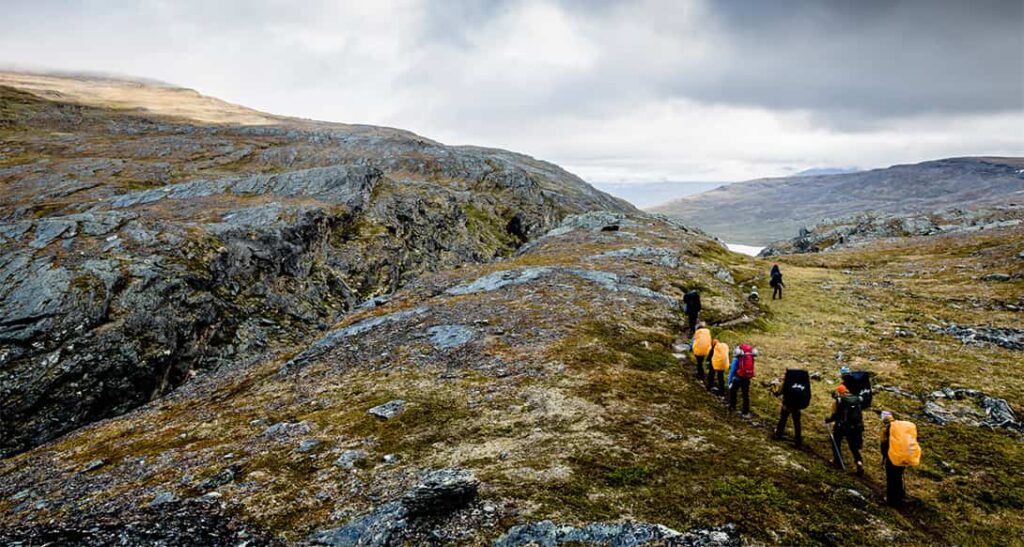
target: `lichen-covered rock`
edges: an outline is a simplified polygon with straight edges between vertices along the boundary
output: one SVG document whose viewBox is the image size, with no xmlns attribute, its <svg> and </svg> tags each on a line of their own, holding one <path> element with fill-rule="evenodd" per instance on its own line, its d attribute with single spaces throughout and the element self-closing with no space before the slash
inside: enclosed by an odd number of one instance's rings
<svg viewBox="0 0 1024 547">
<path fill-rule="evenodd" d="M 591 545 L 615 547 L 634 547 L 654 545 L 673 545 L 695 547 L 725 547 L 738 546 L 742 544 L 734 526 L 728 525 L 718 528 L 696 529 L 682 533 L 660 525 L 654 524 L 628 522 L 620 523 L 591 523 L 580 527 L 557 524 L 551 521 L 541 521 L 511 528 L 495 542 L 495 547 L 554 547 L 562 545 Z"/>
</svg>

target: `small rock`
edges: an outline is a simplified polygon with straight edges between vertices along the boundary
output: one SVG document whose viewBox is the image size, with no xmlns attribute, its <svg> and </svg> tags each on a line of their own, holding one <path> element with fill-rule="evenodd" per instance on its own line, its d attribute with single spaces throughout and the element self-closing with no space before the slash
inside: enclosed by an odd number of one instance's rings
<svg viewBox="0 0 1024 547">
<path fill-rule="evenodd" d="M 984 281 L 1005 282 L 1011 280 L 1011 275 L 1004 273 L 993 273 L 981 277 L 981 280 Z"/>
<path fill-rule="evenodd" d="M 297 449 L 297 451 L 301 453 L 305 453 L 309 452 L 313 450 L 322 444 L 322 441 L 315 439 L 307 439 L 302 441 L 301 441 Z"/>
<path fill-rule="evenodd" d="M 288 422 L 282 422 L 269 426 L 262 435 L 265 437 L 269 437 L 280 440 L 299 435 L 311 433 L 312 428 L 305 422 L 292 423 Z"/>
<path fill-rule="evenodd" d="M 386 420 L 391 419 L 399 415 L 404 411 L 406 404 L 404 400 L 397 399 L 369 409 L 368 413 L 379 418 Z"/>
<path fill-rule="evenodd" d="M 165 491 L 156 495 L 150 503 L 149 506 L 156 506 L 167 503 L 171 503 L 179 501 L 179 498 L 172 492 Z"/>
<path fill-rule="evenodd" d="M 406 508 L 410 515 L 420 515 L 441 512 L 448 509 L 465 505 L 477 494 L 479 483 L 471 471 L 462 469 L 442 469 L 430 473 L 418 484 L 403 495 L 401 499 L 402 506 Z"/>
<path fill-rule="evenodd" d="M 334 461 L 334 465 L 347 469 L 353 469 L 357 461 L 367 458 L 367 453 L 362 450 L 346 450 Z"/>
<path fill-rule="evenodd" d="M 234 480 L 236 475 L 240 469 L 239 464 L 233 464 L 214 475 L 204 480 L 197 485 L 196 489 L 200 491 L 206 491 L 215 489 Z"/>
<path fill-rule="evenodd" d="M 383 456 L 382 461 L 386 464 L 395 464 L 399 462 L 400 458 L 397 454 L 388 454 Z"/>
<path fill-rule="evenodd" d="M 82 473 L 87 473 L 95 470 L 106 465 L 108 462 L 102 459 L 96 459 L 86 464 L 82 469 Z"/>
</svg>

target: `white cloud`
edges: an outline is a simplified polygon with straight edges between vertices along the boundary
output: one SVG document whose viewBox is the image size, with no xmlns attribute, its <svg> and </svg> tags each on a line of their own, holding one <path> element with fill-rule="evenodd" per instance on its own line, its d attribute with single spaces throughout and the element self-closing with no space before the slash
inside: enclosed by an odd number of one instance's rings
<svg viewBox="0 0 1024 547">
<path fill-rule="evenodd" d="M 811 3 L 768 9 L 758 3 L 650 0 L 627 3 L 541 0 L 490 2 L 459 0 L 199 2 L 43 3 L 13 0 L 0 21 L 0 64 L 115 72 L 165 80 L 265 111 L 327 120 L 400 126 L 445 142 L 481 144 L 518 150 L 559 163 L 591 180 L 734 180 L 782 174 L 812 166 L 851 165 L 870 167 L 955 155 L 1020 154 L 1024 149 L 1024 63 L 1015 2 L 995 2 L 986 10 L 969 10 L 954 2 L 923 11 L 914 1 L 881 10 L 875 2 L 840 8 Z"/>
</svg>

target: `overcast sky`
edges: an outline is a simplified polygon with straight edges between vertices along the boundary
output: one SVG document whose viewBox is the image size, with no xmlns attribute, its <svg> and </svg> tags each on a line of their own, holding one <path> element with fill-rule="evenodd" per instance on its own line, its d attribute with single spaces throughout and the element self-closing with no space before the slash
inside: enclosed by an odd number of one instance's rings
<svg viewBox="0 0 1024 547">
<path fill-rule="evenodd" d="M 158 79 L 268 112 L 327 120 L 403 127 L 446 143 L 498 146 L 553 161 L 592 181 L 726 181 L 787 174 L 814 166 L 873 167 L 949 156 L 983 154 L 1024 155 L 1024 0 L 822 1 L 663 1 L 617 2 L 592 0 L 462 1 L 458 0 L 288 1 L 80 1 L 0 0 L 0 66 L 110 72 Z"/>
</svg>

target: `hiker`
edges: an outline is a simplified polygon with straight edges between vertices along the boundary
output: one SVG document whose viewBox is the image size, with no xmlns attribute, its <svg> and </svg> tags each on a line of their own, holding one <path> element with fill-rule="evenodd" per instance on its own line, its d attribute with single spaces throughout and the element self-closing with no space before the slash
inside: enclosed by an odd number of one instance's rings
<svg viewBox="0 0 1024 547">
<path fill-rule="evenodd" d="M 704 381 L 705 377 L 704 368 L 704 361 L 708 358 L 712 348 L 712 339 L 710 330 L 702 322 L 697 325 L 697 329 L 694 334 L 690 345 L 690 349 L 694 357 L 694 361 L 696 366 L 696 373 L 699 380 Z"/>
<path fill-rule="evenodd" d="M 725 372 L 729 367 L 729 347 L 724 343 L 716 339 L 712 341 L 712 347 L 707 359 L 708 365 L 706 387 L 710 392 L 724 394 L 725 392 L 725 380 L 724 376 Z"/>
<path fill-rule="evenodd" d="M 898 506 L 902 504 L 905 497 L 904 474 L 904 467 L 894 465 L 889 456 L 891 426 L 895 419 L 892 412 L 886 411 L 881 412 L 882 427 L 880 433 L 880 448 L 883 459 L 886 478 L 886 502 L 891 506 Z"/>
<path fill-rule="evenodd" d="M 801 411 L 808 407 L 811 399 L 810 378 L 807 370 L 791 368 L 787 370 L 781 383 L 776 383 L 771 391 L 773 395 L 782 399 L 780 417 L 775 431 L 774 438 L 779 440 L 783 437 L 787 420 L 792 416 L 794 431 L 794 443 L 797 448 L 802 447 L 801 417 Z"/>
<path fill-rule="evenodd" d="M 825 419 L 825 423 L 834 423 L 833 436 L 837 453 L 831 463 L 839 466 L 839 462 L 842 440 L 845 438 L 856 463 L 856 472 L 858 476 L 863 475 L 863 462 L 860 451 L 863 444 L 863 422 L 860 396 L 851 393 L 843 383 L 837 387 L 833 403 L 831 416 Z"/>
<path fill-rule="evenodd" d="M 701 311 L 701 302 L 698 290 L 691 290 L 683 296 L 683 309 L 688 319 L 688 329 L 691 336 L 695 334 L 699 312 Z"/>
<path fill-rule="evenodd" d="M 736 349 L 734 358 L 731 364 L 728 378 L 729 394 L 729 410 L 735 410 L 738 391 L 742 390 L 743 400 L 742 413 L 743 417 L 749 417 L 749 393 L 750 381 L 755 376 L 754 359 L 758 351 L 747 344 L 740 344 Z"/>
<path fill-rule="evenodd" d="M 783 280 L 783 276 L 779 267 L 778 264 L 774 264 L 771 270 L 770 277 L 770 285 L 773 289 L 772 300 L 782 299 L 782 290 L 784 286 Z"/>
</svg>

